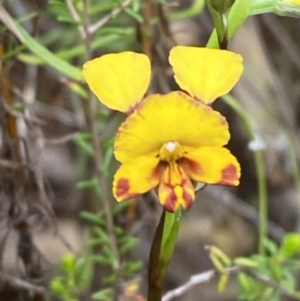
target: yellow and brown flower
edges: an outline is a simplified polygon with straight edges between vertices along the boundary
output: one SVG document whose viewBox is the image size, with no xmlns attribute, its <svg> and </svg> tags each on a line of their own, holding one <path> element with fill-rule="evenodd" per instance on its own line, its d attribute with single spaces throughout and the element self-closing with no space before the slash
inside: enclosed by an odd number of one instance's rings
<svg viewBox="0 0 300 301">
<path fill-rule="evenodd" d="M 167 211 L 173 212 L 180 207 L 189 208 L 192 204 L 195 197 L 195 191 L 192 181 L 209 184 L 238 185 L 240 176 L 240 167 L 235 157 L 224 147 L 229 140 L 230 136 L 226 119 L 218 112 L 213 110 L 208 104 L 212 103 L 216 98 L 230 91 L 239 79 L 243 69 L 241 57 L 234 53 L 222 50 L 177 46 L 170 51 L 170 62 L 174 70 L 176 80 L 180 87 L 192 96 L 180 91 L 176 91 L 163 95 L 157 94 L 151 95 L 142 100 L 150 80 L 150 64 L 146 56 L 130 52 L 106 55 L 86 63 L 84 67 L 84 75 L 91 89 L 106 106 L 124 112 L 131 113 L 119 128 L 116 138 L 114 147 L 116 159 L 122 164 L 114 176 L 113 191 L 115 198 L 119 201 L 123 201 L 153 189 L 157 189 L 160 202 Z"/>
</svg>

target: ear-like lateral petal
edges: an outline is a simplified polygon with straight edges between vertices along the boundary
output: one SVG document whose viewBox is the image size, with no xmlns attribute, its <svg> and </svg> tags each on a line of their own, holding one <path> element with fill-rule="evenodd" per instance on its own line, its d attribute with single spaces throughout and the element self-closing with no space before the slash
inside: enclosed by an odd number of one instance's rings
<svg viewBox="0 0 300 301">
<path fill-rule="evenodd" d="M 243 71 L 242 57 L 238 54 L 225 50 L 183 46 L 177 46 L 171 49 L 169 59 L 171 65 L 172 65 L 176 81 L 181 88 L 189 93 L 193 97 L 206 104 L 210 104 L 218 97 L 228 93 L 232 89 L 239 79 Z"/>
<path fill-rule="evenodd" d="M 157 186 L 158 186 L 160 173 L 158 163 L 159 165 L 159 159 L 150 157 L 139 157 L 130 162 L 123 163 L 115 174 L 113 184 L 113 194 L 117 201 L 123 201 L 131 198 L 137 195 L 144 193 Z"/>
<path fill-rule="evenodd" d="M 175 163 L 168 165 L 162 173 L 161 179 L 158 191 L 159 199 L 161 203 L 166 210 L 170 212 L 175 212 L 181 205 L 184 209 L 188 209 L 192 204 L 195 197 L 195 193 L 194 188 L 190 180 L 187 176 L 182 168 Z"/>
<path fill-rule="evenodd" d="M 146 55 L 128 51 L 114 54 L 107 54 L 87 62 L 83 65 L 83 75 L 90 88 L 103 104 L 112 109 L 126 113 L 132 111 L 137 104 L 141 101 L 149 85 L 151 73 L 150 61 Z"/>
<path fill-rule="evenodd" d="M 218 147 L 202 147 L 190 153 L 185 155 L 183 159 L 179 163 L 186 173 L 188 177 L 196 181 L 209 184 L 214 184 L 229 185 L 238 186 L 241 172 L 240 170 L 240 166 L 236 158 L 227 149 Z"/>
</svg>

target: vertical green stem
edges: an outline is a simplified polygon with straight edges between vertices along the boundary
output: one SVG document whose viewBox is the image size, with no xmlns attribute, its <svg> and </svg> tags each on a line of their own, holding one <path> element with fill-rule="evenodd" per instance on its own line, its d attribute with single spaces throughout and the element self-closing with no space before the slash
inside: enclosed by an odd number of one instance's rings
<svg viewBox="0 0 300 301">
<path fill-rule="evenodd" d="M 257 149 L 253 151 L 254 153 L 254 160 L 255 164 L 258 183 L 259 223 L 259 244 L 258 248 L 260 254 L 264 254 L 264 241 L 267 235 L 267 225 L 268 217 L 267 210 L 268 212 L 267 201 L 267 189 L 266 176 L 265 172 L 263 154 L 261 149 Z M 229 13 L 228 18 L 228 27 L 229 39 L 248 17 L 250 12 L 250 7 L 252 2 L 249 0 L 236 0 Z M 235 99 L 230 95 L 226 95 L 222 97 L 228 105 L 241 117 L 244 122 L 246 129 L 251 140 L 257 140 L 255 133 L 252 128 L 251 120 L 247 114 Z M 216 47 L 215 33 L 213 33 L 207 44 L 207 47 Z M 262 5 L 262 1 L 256 1 L 255 0 L 256 4 Z M 268 5 L 271 5 L 270 1 L 268 1 Z"/>
<path fill-rule="evenodd" d="M 265 172 L 263 153 L 261 149 L 257 149 L 253 151 L 254 155 L 254 162 L 255 164 L 258 183 L 258 190 L 259 228 L 259 245 L 258 249 L 260 254 L 264 254 L 264 241 L 267 236 L 268 206 L 267 197 L 267 193 L 266 170 Z M 243 121 L 246 129 L 251 140 L 258 140 L 253 130 L 251 121 L 249 116 L 239 104 L 232 96 L 228 94 L 222 97 L 226 103 L 228 105 L 238 114 Z"/>
<path fill-rule="evenodd" d="M 296 189 L 297 189 L 297 196 L 298 209 L 300 213 L 300 169 L 299 163 L 297 159 L 297 153 L 299 153 L 299 144 L 296 142 L 297 140 L 296 134 L 290 133 L 286 131 L 286 135 L 289 142 L 290 149 L 290 153 L 291 165 L 293 168 L 293 177 Z M 300 225 L 298 223 L 298 230 Z"/>
<path fill-rule="evenodd" d="M 148 283 L 148 294 L 147 301 L 160 301 L 162 297 L 164 282 L 165 274 L 174 250 L 175 245 L 178 234 L 181 214 L 181 209 L 178 209 L 175 213 L 171 213 L 164 210 L 157 228 L 153 241 L 150 253 L 149 260 Z"/>
<path fill-rule="evenodd" d="M 266 174 L 264 165 L 263 152 L 260 150 L 255 150 L 254 153 L 254 157 L 256 169 L 258 184 L 259 211 L 259 245 L 258 250 L 259 248 L 259 253 L 263 255 L 265 253 L 264 244 L 264 240 L 265 240 L 267 236 L 268 210 L 267 195 L 267 191 Z"/>
</svg>

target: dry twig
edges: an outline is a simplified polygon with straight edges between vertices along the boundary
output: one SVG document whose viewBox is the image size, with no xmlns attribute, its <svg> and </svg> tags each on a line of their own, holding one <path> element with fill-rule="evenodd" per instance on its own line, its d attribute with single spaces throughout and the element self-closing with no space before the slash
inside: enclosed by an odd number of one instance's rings
<svg viewBox="0 0 300 301">
<path fill-rule="evenodd" d="M 281 285 L 268 276 L 262 274 L 253 269 L 245 268 L 238 266 L 235 266 L 224 269 L 224 273 L 233 274 L 239 272 L 243 272 L 247 274 L 253 278 L 266 284 L 278 291 L 283 295 L 292 298 L 296 300 L 300 300 L 300 297 L 298 293 L 290 290 Z M 187 282 L 180 286 L 168 292 L 163 296 L 162 301 L 168 301 L 172 300 L 177 297 L 181 296 L 191 289 L 197 285 L 207 282 L 211 280 L 220 273 L 215 270 L 211 270 L 204 272 L 191 276 Z"/>
<path fill-rule="evenodd" d="M 49 293 L 46 289 L 45 287 L 33 284 L 29 282 L 11 275 L 9 275 L 3 272 L 0 272 L 0 277 L 3 281 L 8 282 L 14 287 L 31 291 L 44 295 L 49 295 Z"/>
</svg>

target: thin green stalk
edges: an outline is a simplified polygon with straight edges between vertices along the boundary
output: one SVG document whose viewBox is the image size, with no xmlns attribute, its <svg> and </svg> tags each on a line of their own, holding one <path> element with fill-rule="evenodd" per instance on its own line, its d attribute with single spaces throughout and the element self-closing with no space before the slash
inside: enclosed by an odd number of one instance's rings
<svg viewBox="0 0 300 301">
<path fill-rule="evenodd" d="M 181 209 L 178 209 L 175 213 L 171 213 L 164 210 L 162 214 L 161 218 L 156 231 L 151 248 L 149 259 L 148 282 L 148 294 L 147 301 L 160 301 L 162 297 L 164 282 L 166 271 L 173 253 L 177 238 L 179 229 L 181 213 Z"/>
<path fill-rule="evenodd" d="M 228 40 L 230 40 L 238 29 L 245 21 L 249 16 L 251 0 L 236 0 L 234 4 L 229 11 L 227 18 L 228 22 Z M 207 44 L 206 47 L 211 48 L 219 48 L 218 38 L 216 30 L 214 30 L 211 35 Z"/>
<path fill-rule="evenodd" d="M 120 266 L 120 256 L 118 248 L 117 241 L 114 231 L 114 223 L 112 211 L 105 176 L 100 168 L 103 166 L 103 154 L 98 133 L 97 124 L 96 107 L 97 101 L 91 91 L 89 89 L 87 101 L 87 109 L 90 125 L 90 129 L 92 134 L 93 144 L 95 150 L 95 154 L 94 158 L 96 167 L 96 175 L 98 183 L 96 192 L 100 196 L 105 214 L 105 226 L 108 236 L 111 250 L 114 260 L 112 264 L 112 269 L 117 277 L 115 288 L 113 292 L 112 300 L 118 300 L 117 285 L 121 271 Z M 78 28 L 83 40 L 86 50 L 86 59 L 89 60 L 92 58 L 92 36 L 88 30 L 90 23 L 89 4 L 89 0 L 82 0 L 83 8 L 83 31 Z M 92 286 L 97 287 L 99 283 L 98 280 L 101 273 L 99 266 L 95 265 L 94 270 L 94 280 Z"/>
<path fill-rule="evenodd" d="M 286 131 L 286 135 L 289 142 L 290 149 L 290 153 L 291 165 L 293 169 L 293 177 L 296 189 L 297 189 L 298 195 L 297 199 L 298 201 L 298 209 L 300 213 L 300 168 L 299 163 L 297 159 L 297 153 L 299 153 L 299 145 L 296 141 L 297 137 L 292 133 L 290 133 Z M 298 223 L 298 231 L 300 225 Z"/>
<path fill-rule="evenodd" d="M 264 254 L 264 241 L 267 236 L 267 223 L 268 219 L 267 208 L 267 192 L 266 173 L 264 165 L 263 153 L 261 149 L 253 150 L 258 184 L 259 222 L 259 245 L 258 249 L 260 254 Z M 253 3 L 249 0 L 236 0 L 235 3 L 230 10 L 228 16 L 228 37 L 229 39 L 233 36 L 236 31 L 245 21 L 248 17 L 250 12 L 250 5 Z M 226 95 L 222 97 L 225 101 L 240 117 L 244 123 L 250 139 L 255 141 L 257 138 L 254 131 L 252 127 L 251 120 L 244 110 L 234 98 L 230 95 Z M 214 48 L 218 48 L 218 41 L 216 31 L 215 29 L 207 43 L 207 47 Z"/>
<path fill-rule="evenodd" d="M 267 193 L 266 170 L 265 172 L 263 153 L 261 149 L 253 150 L 254 156 L 254 161 L 255 165 L 258 184 L 258 205 L 259 213 L 259 254 L 265 254 L 264 245 L 264 241 L 267 236 L 268 208 Z M 235 98 L 228 94 L 222 97 L 227 105 L 228 105 L 237 113 L 244 123 L 246 129 L 248 133 L 250 139 L 255 141 L 257 138 L 253 130 L 251 120 L 249 116 L 241 106 Z"/>
</svg>

